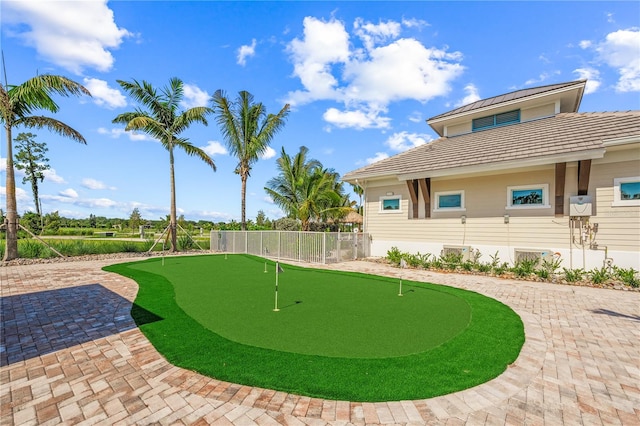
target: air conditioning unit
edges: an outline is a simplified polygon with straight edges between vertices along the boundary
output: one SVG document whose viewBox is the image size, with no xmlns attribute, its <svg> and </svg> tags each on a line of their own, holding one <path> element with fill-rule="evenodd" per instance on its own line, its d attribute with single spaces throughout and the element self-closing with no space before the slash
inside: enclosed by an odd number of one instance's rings
<svg viewBox="0 0 640 426">
<path fill-rule="evenodd" d="M 449 255 L 462 255 L 462 261 L 470 260 L 471 256 L 471 252 L 472 250 L 470 246 L 468 246 L 444 245 L 441 254 L 444 258 Z"/>
<path fill-rule="evenodd" d="M 569 197 L 570 203 L 570 217 L 587 217 L 592 216 L 592 197 L 585 195 L 583 196 L 573 196 Z"/>
<path fill-rule="evenodd" d="M 550 250 L 532 249 L 514 249 L 514 257 L 515 263 L 526 261 L 537 261 L 537 266 L 541 266 L 545 260 L 550 261 L 553 257 L 554 253 Z"/>
</svg>

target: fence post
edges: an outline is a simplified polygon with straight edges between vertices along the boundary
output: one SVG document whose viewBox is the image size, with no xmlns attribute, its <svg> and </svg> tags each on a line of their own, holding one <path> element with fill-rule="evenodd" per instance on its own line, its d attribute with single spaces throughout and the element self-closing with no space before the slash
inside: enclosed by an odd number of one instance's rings
<svg viewBox="0 0 640 426">
<path fill-rule="evenodd" d="M 326 233 L 323 233 L 322 252 L 322 264 L 326 264 Z"/>
</svg>

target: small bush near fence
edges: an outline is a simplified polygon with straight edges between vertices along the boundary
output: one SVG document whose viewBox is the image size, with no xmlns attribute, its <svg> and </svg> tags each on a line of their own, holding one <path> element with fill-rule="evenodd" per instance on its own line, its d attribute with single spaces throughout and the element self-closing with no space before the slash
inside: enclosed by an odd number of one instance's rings
<svg viewBox="0 0 640 426">
<path fill-rule="evenodd" d="M 403 258 L 408 267 L 428 270 L 449 271 L 465 273 L 474 273 L 499 277 L 562 283 L 588 285 L 607 287 L 622 286 L 626 288 L 640 288 L 640 274 L 632 268 L 627 269 L 618 267 L 606 268 L 598 268 L 588 271 L 581 269 L 560 268 L 561 260 L 557 257 L 544 261 L 539 264 L 537 260 L 524 260 L 511 265 L 500 260 L 497 252 L 490 256 L 491 261 L 483 263 L 479 260 L 481 256 L 480 251 L 474 250 L 468 260 L 463 260 L 462 254 L 449 253 L 440 255 L 402 252 L 396 247 L 392 247 L 387 253 L 386 260 L 390 263 L 399 267 Z"/>
</svg>

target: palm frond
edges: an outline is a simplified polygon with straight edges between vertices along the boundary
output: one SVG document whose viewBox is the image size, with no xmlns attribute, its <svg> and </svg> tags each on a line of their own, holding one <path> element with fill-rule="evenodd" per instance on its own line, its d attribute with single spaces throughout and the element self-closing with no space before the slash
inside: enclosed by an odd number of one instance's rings
<svg viewBox="0 0 640 426">
<path fill-rule="evenodd" d="M 42 116 L 30 116 L 17 119 L 14 123 L 14 125 L 21 125 L 28 128 L 46 128 L 65 137 L 67 137 L 77 141 L 83 144 L 86 144 L 86 140 L 79 132 L 62 122 L 53 118 Z"/>
<path fill-rule="evenodd" d="M 190 156 L 194 156 L 198 157 L 215 171 L 217 170 L 215 163 L 207 153 L 202 149 L 193 145 L 185 139 L 174 139 L 174 146 L 181 148 L 186 154 Z"/>
</svg>

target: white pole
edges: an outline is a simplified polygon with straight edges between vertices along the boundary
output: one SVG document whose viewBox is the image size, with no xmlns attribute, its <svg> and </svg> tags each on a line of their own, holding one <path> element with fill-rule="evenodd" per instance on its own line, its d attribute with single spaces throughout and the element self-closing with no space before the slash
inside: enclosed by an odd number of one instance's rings
<svg viewBox="0 0 640 426">
<path fill-rule="evenodd" d="M 406 261 L 403 259 L 401 259 L 400 266 L 401 270 L 400 277 L 399 292 L 398 296 L 403 296 L 402 291 L 402 283 L 403 271 L 406 266 Z"/>
<path fill-rule="evenodd" d="M 277 262 L 276 265 L 275 272 L 276 276 L 275 293 L 275 306 L 273 310 L 274 312 L 278 312 L 279 311 L 278 306 L 278 284 L 279 266 L 279 262 Z"/>
</svg>

